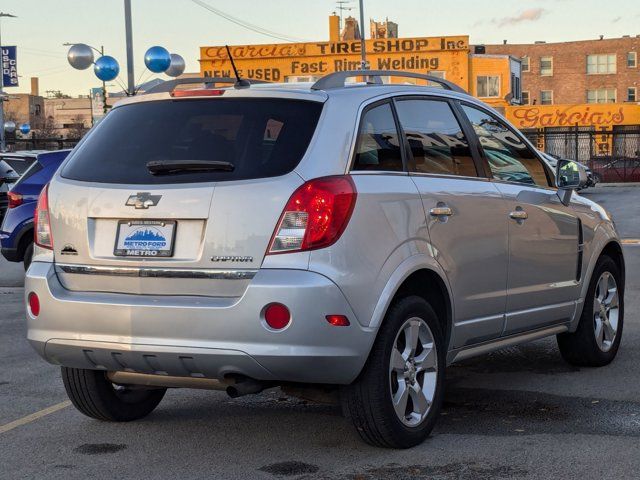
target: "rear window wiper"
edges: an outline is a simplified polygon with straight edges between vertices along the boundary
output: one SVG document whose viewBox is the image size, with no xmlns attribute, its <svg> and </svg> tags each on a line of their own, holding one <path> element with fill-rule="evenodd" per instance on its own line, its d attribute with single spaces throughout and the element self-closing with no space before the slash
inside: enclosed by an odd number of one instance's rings
<svg viewBox="0 0 640 480">
<path fill-rule="evenodd" d="M 159 160 L 155 161 L 150 161 L 146 163 L 147 170 L 154 175 L 158 175 L 185 172 L 222 171 L 232 172 L 235 168 L 234 164 L 224 161 L 200 160 Z"/>
</svg>

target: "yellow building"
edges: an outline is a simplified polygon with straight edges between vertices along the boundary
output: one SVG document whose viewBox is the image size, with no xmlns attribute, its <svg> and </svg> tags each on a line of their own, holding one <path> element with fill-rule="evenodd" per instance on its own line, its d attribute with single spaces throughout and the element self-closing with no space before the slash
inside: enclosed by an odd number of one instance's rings
<svg viewBox="0 0 640 480">
<path fill-rule="evenodd" d="M 577 104 L 543 105 L 509 106 L 505 108 L 505 115 L 513 125 L 522 130 L 533 129 L 591 127 L 597 130 L 610 130 L 617 126 L 640 125 L 640 104 L 625 104 L 608 103 L 604 104 Z"/>
<path fill-rule="evenodd" d="M 640 104 L 624 103 L 608 103 L 604 104 L 572 104 L 507 106 L 504 113 L 507 119 L 518 129 L 530 132 L 529 137 L 540 150 L 552 150 L 561 155 L 585 161 L 613 155 L 637 157 L 640 144 L 640 138 L 638 128 L 640 124 Z M 555 145 L 545 145 L 552 142 Z"/>
<path fill-rule="evenodd" d="M 502 108 L 520 99 L 520 61 L 507 55 L 471 55 L 468 36 L 395 38 L 378 38 L 365 40 L 366 55 L 370 70 L 399 70 L 428 74 L 449 80 L 495 107 Z M 288 82 L 313 81 L 331 72 L 360 69 L 361 49 L 361 40 L 340 40 L 339 17 L 333 14 L 329 19 L 329 41 L 300 43 L 245 45 L 230 46 L 231 52 L 242 77 L 272 82 Z M 224 46 L 202 46 L 200 50 L 200 67 L 202 75 L 212 77 L 228 77 L 234 74 Z M 391 79 L 390 81 L 406 81 L 406 79 Z"/>
</svg>

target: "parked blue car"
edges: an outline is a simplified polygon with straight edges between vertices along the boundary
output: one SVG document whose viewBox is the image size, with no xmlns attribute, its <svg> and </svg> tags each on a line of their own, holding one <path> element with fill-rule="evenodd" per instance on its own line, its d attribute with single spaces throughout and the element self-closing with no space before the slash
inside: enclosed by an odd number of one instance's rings
<svg viewBox="0 0 640 480">
<path fill-rule="evenodd" d="M 58 151 L 33 153 L 34 162 L 12 186 L 8 193 L 8 209 L 5 214 L 0 229 L 0 242 L 2 255 L 8 260 L 14 262 L 23 262 L 26 270 L 30 264 L 33 252 L 33 239 L 34 235 L 33 228 L 34 212 L 37 200 L 41 190 L 47 184 L 71 150 L 60 150 Z"/>
</svg>

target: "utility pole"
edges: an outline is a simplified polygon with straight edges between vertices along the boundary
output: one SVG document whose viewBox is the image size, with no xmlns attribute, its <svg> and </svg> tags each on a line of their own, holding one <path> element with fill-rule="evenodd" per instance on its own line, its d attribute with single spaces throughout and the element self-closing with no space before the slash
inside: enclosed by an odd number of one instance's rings
<svg viewBox="0 0 640 480">
<path fill-rule="evenodd" d="M 366 70 L 368 69 L 366 57 L 366 47 L 365 36 L 364 17 L 364 13 L 363 0 L 359 0 L 360 19 L 361 49 L 361 70 Z"/>
<path fill-rule="evenodd" d="M 336 8 L 339 12 L 339 29 L 341 32 L 343 25 L 343 11 L 350 11 L 354 8 L 345 6 L 351 4 L 351 2 L 346 0 L 339 0 L 337 1 L 336 2 L 337 6 Z"/>
<path fill-rule="evenodd" d="M 126 41 L 127 71 L 128 82 L 127 95 L 135 95 L 135 90 L 134 65 L 133 52 L 132 28 L 131 7 L 131 0 L 124 0 L 125 19 Z"/>
<path fill-rule="evenodd" d="M 1 26 L 0 22 L 0 64 L 2 64 L 0 76 L 0 151 L 5 151 L 6 149 L 5 133 L 4 124 L 4 103 L 5 99 L 3 90 L 4 88 L 4 79 L 3 50 L 2 45 Z M 2 17 L 14 18 L 18 18 L 16 16 L 8 13 L 0 12 L 0 21 Z"/>
</svg>

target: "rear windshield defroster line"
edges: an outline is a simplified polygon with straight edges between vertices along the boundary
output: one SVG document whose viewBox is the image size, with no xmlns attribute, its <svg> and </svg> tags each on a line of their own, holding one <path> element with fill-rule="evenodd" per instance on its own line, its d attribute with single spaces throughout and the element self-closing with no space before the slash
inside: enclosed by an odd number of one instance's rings
<svg viewBox="0 0 640 480">
<path fill-rule="evenodd" d="M 142 102 L 115 108 L 105 118 L 72 153 L 61 174 L 65 178 L 80 181 L 123 184 L 151 184 L 216 182 L 273 177 L 283 175 L 293 170 L 304 156 L 317 125 L 323 105 L 319 102 L 276 98 L 270 99 L 243 98 L 239 99 L 215 99 Z M 218 170 L 186 172 L 171 176 L 155 175 L 148 170 L 147 164 L 161 160 L 223 162 L 233 164 L 233 171 Z"/>
</svg>

